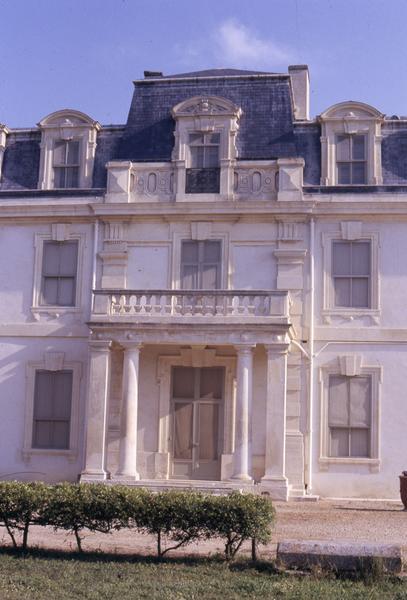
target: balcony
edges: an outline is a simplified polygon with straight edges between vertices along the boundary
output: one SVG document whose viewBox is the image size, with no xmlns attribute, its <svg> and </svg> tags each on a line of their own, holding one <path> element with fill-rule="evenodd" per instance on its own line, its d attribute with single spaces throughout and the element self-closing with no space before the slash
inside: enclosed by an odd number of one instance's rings
<svg viewBox="0 0 407 600">
<path fill-rule="evenodd" d="M 290 295 L 285 291 L 209 290 L 94 290 L 94 305 L 91 322 L 162 324 L 205 324 L 218 325 L 237 324 L 241 325 L 268 324 L 284 325 L 289 324 Z"/>
</svg>

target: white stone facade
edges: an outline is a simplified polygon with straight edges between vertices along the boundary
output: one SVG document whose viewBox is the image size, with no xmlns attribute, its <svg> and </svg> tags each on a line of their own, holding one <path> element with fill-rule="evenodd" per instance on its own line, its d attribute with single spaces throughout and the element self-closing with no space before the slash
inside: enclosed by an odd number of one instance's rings
<svg viewBox="0 0 407 600">
<path fill-rule="evenodd" d="M 221 97 L 195 94 L 172 107 L 176 125 L 173 157 L 167 161 L 108 160 L 106 189 L 92 194 L 92 174 L 99 124 L 74 110 L 44 118 L 37 192 L 0 189 L 1 361 L 0 479 L 114 481 L 155 487 L 196 486 L 208 489 L 249 488 L 277 499 L 313 494 L 328 497 L 397 498 L 399 474 L 406 465 L 404 373 L 407 368 L 407 315 L 403 305 L 407 289 L 403 256 L 407 253 L 407 190 L 382 187 L 380 145 L 383 114 L 360 103 L 337 105 L 321 115 L 321 186 L 304 186 L 304 158 L 298 155 L 238 161 L 239 120 L 245 109 Z M 219 134 L 219 191 L 186 193 L 189 132 Z M 59 128 L 70 125 L 84 141 L 80 148 L 79 183 L 75 192 L 55 190 L 53 183 L 52 139 L 60 139 Z M 337 192 L 337 135 L 366 135 L 365 153 L 350 146 L 355 154 L 342 160 L 345 169 L 365 169 L 365 182 Z M 296 67 L 291 70 L 296 118 L 301 127 L 308 119 L 308 75 Z M 65 373 L 72 387 L 62 407 L 59 373 Z M 11 130 L 0 126 L 0 158 L 4 153 Z M 66 149 L 66 162 L 57 168 L 76 169 Z M 199 258 L 186 260 L 187 248 Z M 213 282 L 204 290 L 199 280 Z M 76 254 L 64 259 L 66 249 Z M 74 139 L 65 132 L 61 140 Z"/>
</svg>

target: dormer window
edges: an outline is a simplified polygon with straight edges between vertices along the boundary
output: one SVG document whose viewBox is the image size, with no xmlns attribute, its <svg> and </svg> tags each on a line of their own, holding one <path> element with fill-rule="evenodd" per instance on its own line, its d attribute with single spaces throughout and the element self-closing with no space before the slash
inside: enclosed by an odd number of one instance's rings
<svg viewBox="0 0 407 600">
<path fill-rule="evenodd" d="M 321 185 L 378 185 L 382 184 L 381 161 L 381 127 L 384 117 L 377 109 L 359 102 L 349 101 L 332 106 L 318 117 L 321 124 Z"/>
<path fill-rule="evenodd" d="M 351 135 L 345 134 L 337 135 L 336 147 L 337 169 L 337 180 L 339 185 L 360 184 L 367 184 L 366 146 L 366 136 L 355 134 Z"/>
<path fill-rule="evenodd" d="M 100 129 L 100 125 L 88 116 L 78 111 L 67 109 L 52 114 L 43 119 L 39 124 L 42 131 L 41 146 L 41 154 L 39 180 L 39 189 L 53 189 L 92 188 L 93 170 L 96 146 L 97 133 Z"/>
<path fill-rule="evenodd" d="M 80 152 L 80 142 L 76 140 L 56 140 L 54 145 L 53 158 L 54 182 L 54 188 L 79 188 L 80 160 L 79 154 Z"/>
<path fill-rule="evenodd" d="M 226 199 L 232 194 L 233 170 L 234 162 L 237 156 L 236 137 L 239 127 L 238 122 L 241 115 L 241 109 L 225 98 L 210 96 L 206 97 L 198 96 L 183 101 L 172 109 L 172 115 L 176 122 L 175 143 L 172 158 L 176 166 L 176 200 L 192 201 L 194 195 L 207 194 L 206 200 L 216 200 L 221 196 Z M 197 196 L 195 200 L 200 200 L 203 196 Z"/>
</svg>

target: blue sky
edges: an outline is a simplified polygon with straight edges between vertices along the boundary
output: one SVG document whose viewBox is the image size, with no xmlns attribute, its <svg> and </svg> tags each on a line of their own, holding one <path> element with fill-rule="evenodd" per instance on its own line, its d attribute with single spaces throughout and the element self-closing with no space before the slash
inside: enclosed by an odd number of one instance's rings
<svg viewBox="0 0 407 600">
<path fill-rule="evenodd" d="M 143 70 L 161 70 L 167 74 L 214 67 L 250 68 L 285 73 L 289 64 L 309 64 L 311 78 L 311 114 L 316 115 L 333 103 L 349 99 L 367 102 L 387 114 L 407 115 L 407 0 L 91 0 L 0 0 L 1 35 L 0 122 L 12 127 L 33 126 L 48 113 L 66 107 L 79 109 L 104 124 L 125 122 L 132 94 L 132 81 L 143 76 Z"/>
</svg>

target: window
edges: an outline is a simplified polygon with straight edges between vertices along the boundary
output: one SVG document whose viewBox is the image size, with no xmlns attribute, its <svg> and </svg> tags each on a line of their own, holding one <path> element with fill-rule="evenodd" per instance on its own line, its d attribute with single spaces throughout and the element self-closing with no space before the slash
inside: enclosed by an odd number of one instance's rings
<svg viewBox="0 0 407 600">
<path fill-rule="evenodd" d="M 49 240 L 44 242 L 43 247 L 42 274 L 41 285 L 40 304 L 44 306 L 74 306 L 76 295 L 76 284 L 78 257 L 78 241 L 74 240 L 61 242 Z"/>
<path fill-rule="evenodd" d="M 80 142 L 72 140 L 56 140 L 54 146 L 53 158 L 54 180 L 54 188 L 75 188 L 79 187 L 79 177 L 80 161 L 79 157 L 80 147 Z"/>
<path fill-rule="evenodd" d="M 366 135 L 337 135 L 336 151 L 337 169 L 337 180 L 338 184 L 367 184 L 366 151 Z"/>
<path fill-rule="evenodd" d="M 367 458 L 371 456 L 371 392 L 372 388 L 371 376 L 360 376 L 350 377 L 339 375 L 329 375 L 328 415 L 329 441 L 329 457 L 362 457 Z"/>
<path fill-rule="evenodd" d="M 190 167 L 199 169 L 206 168 L 219 167 L 219 155 L 220 133 L 195 133 L 189 135 L 189 143 L 191 158 Z"/>
<path fill-rule="evenodd" d="M 181 248 L 181 289 L 200 289 L 211 290 L 220 288 L 221 274 L 221 241 L 205 240 L 207 241 L 183 241 Z"/>
<path fill-rule="evenodd" d="M 69 370 L 57 371 L 37 370 L 35 374 L 34 402 L 33 415 L 32 448 L 39 449 L 69 449 L 72 394 L 73 371 Z"/>
<path fill-rule="evenodd" d="M 334 307 L 371 308 L 370 276 L 371 272 L 371 245 L 370 241 L 355 241 L 339 240 L 333 241 L 332 256 L 332 271 L 334 290 Z"/>
</svg>

